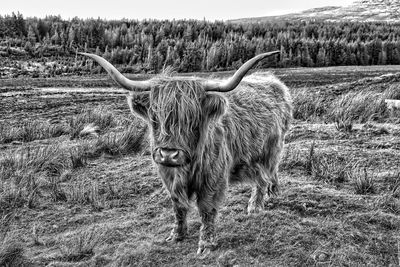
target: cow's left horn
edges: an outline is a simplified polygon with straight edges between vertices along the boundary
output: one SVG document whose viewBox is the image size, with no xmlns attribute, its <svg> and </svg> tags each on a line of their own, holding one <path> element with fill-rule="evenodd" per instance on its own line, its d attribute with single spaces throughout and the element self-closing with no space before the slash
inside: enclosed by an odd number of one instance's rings
<svg viewBox="0 0 400 267">
<path fill-rule="evenodd" d="M 108 73 L 112 78 L 115 81 L 124 88 L 130 91 L 141 92 L 145 91 L 149 91 L 151 87 L 151 83 L 148 81 L 133 81 L 128 79 L 119 72 L 113 65 L 103 58 L 97 55 L 88 53 L 79 53 L 79 54 L 90 57 L 91 58 L 101 65 Z"/>
<path fill-rule="evenodd" d="M 251 68 L 257 64 L 258 62 L 267 57 L 280 53 L 280 51 L 274 51 L 272 52 L 264 53 L 256 56 L 244 63 L 235 73 L 231 78 L 224 82 L 220 82 L 210 81 L 205 82 L 204 87 L 206 91 L 212 91 L 227 92 L 232 90 L 236 88 L 243 78 Z"/>
</svg>

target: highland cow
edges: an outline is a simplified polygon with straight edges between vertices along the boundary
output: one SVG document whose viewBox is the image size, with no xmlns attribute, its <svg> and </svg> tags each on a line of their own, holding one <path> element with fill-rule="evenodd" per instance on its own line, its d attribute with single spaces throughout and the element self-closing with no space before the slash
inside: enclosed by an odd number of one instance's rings
<svg viewBox="0 0 400 267">
<path fill-rule="evenodd" d="M 147 81 L 133 81 L 126 78 L 106 60 L 93 54 L 82 53 L 98 62 L 118 84 L 129 91 L 128 101 L 131 111 L 145 120 L 150 127 L 151 151 L 152 157 L 158 168 L 158 172 L 171 197 L 175 214 L 175 225 L 166 241 L 179 241 L 185 238 L 187 231 L 186 217 L 190 201 L 195 200 L 201 219 L 201 227 L 197 254 L 208 254 L 215 244 L 215 223 L 217 212 L 223 198 L 228 183 L 247 182 L 254 184 L 248 206 L 248 213 L 258 212 L 263 209 L 265 193 L 269 196 L 277 194 L 278 188 L 278 179 L 277 172 L 285 134 L 288 130 L 292 115 L 291 99 L 287 87 L 271 74 L 254 74 L 242 80 L 248 71 L 261 60 L 278 53 L 278 51 L 258 55 L 246 62 L 231 78 L 224 81 L 215 81 L 192 77 L 175 77 L 163 74 Z"/>
</svg>

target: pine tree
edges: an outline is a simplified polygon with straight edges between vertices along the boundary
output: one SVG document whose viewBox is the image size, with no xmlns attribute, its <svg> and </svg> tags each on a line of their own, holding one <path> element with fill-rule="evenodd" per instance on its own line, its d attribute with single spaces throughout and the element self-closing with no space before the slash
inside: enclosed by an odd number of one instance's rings
<svg viewBox="0 0 400 267">
<path fill-rule="evenodd" d="M 30 45 L 35 45 L 36 43 L 36 35 L 33 29 L 32 25 L 29 25 L 27 37 L 29 42 L 32 44 Z"/>
</svg>

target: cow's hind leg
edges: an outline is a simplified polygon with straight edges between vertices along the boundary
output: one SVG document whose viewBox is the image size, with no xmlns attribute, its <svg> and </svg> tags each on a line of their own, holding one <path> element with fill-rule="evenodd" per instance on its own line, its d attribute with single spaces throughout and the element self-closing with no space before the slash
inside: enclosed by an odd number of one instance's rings
<svg viewBox="0 0 400 267">
<path fill-rule="evenodd" d="M 175 212 L 175 225 L 170 234 L 166 240 L 168 242 L 176 242 L 181 241 L 186 237 L 187 233 L 187 218 L 186 220 L 188 209 L 181 204 L 180 204 L 178 200 L 174 199 L 172 199 L 174 212 Z"/>
<path fill-rule="evenodd" d="M 266 167 L 260 164 L 258 164 L 255 166 L 257 174 L 254 183 L 247 211 L 250 215 L 250 213 L 258 213 L 264 209 L 264 199 L 266 192 L 270 198 L 270 196 L 276 195 L 278 188 L 278 181 L 276 171 L 272 172 L 268 171 Z"/>
</svg>

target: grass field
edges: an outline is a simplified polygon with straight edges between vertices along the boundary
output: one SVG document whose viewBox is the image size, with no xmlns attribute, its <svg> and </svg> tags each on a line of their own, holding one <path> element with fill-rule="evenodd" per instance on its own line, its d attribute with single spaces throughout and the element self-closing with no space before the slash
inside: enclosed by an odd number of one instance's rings
<svg viewBox="0 0 400 267">
<path fill-rule="evenodd" d="M 172 205 L 152 162 L 148 147 L 146 127 L 143 122 L 131 115 L 122 90 L 109 90 L 113 83 L 105 76 L 40 79 L 0 80 L 0 266 L 366 266 L 398 266 L 400 258 L 400 111 L 387 111 L 383 99 L 400 99 L 400 66 L 381 66 L 377 67 L 347 67 L 308 69 L 279 69 L 271 71 L 289 86 L 294 100 L 294 122 L 286 140 L 286 145 L 280 168 L 281 195 L 267 201 L 265 211 L 252 215 L 245 213 L 251 188 L 246 185 L 230 187 L 217 222 L 217 248 L 206 258 L 199 258 L 196 253 L 200 223 L 195 206 L 188 217 L 189 235 L 183 242 L 171 245 L 164 242 L 173 225 Z M 231 72 L 211 74 L 202 73 L 197 75 L 224 77 Z"/>
</svg>

